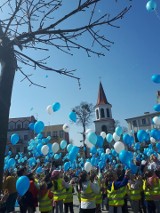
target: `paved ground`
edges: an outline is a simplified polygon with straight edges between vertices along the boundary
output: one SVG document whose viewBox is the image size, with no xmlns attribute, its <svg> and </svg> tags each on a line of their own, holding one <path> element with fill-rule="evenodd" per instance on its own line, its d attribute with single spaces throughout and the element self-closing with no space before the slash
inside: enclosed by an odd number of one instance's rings
<svg viewBox="0 0 160 213">
<path fill-rule="evenodd" d="M 74 195 L 74 213 L 79 213 L 79 202 L 77 196 L 78 195 Z M 20 212 L 18 207 L 16 207 L 16 211 L 17 213 Z M 130 208 L 129 209 L 129 213 L 133 213 Z M 102 211 L 102 213 L 108 213 L 108 211 Z M 41 212 L 37 209 L 36 213 L 40 213 Z"/>
</svg>

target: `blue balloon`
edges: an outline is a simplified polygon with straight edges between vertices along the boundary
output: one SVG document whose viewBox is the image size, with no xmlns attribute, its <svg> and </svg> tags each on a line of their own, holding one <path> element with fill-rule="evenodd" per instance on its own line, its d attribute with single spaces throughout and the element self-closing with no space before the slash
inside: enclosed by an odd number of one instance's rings
<svg viewBox="0 0 160 213">
<path fill-rule="evenodd" d="M 153 0 L 151 0 L 147 2 L 146 7 L 147 11 L 150 11 L 148 12 L 156 10 L 157 7 L 157 3 Z"/>
<path fill-rule="evenodd" d="M 130 142 L 130 135 L 128 134 L 123 134 L 123 142 L 128 145 Z"/>
<path fill-rule="evenodd" d="M 67 147 L 67 151 L 70 152 L 73 146 L 72 144 L 68 144 Z"/>
<path fill-rule="evenodd" d="M 93 132 L 89 132 L 87 135 L 87 137 L 88 141 L 94 145 L 96 145 L 97 139 L 97 135 Z"/>
<path fill-rule="evenodd" d="M 139 143 L 135 143 L 134 147 L 136 149 L 134 150 L 139 150 L 140 148 L 140 144 Z"/>
<path fill-rule="evenodd" d="M 98 135 L 97 138 L 96 146 L 100 148 L 104 147 L 103 146 L 104 141 L 103 137 Z"/>
<path fill-rule="evenodd" d="M 119 159 L 123 164 L 128 165 L 132 159 L 132 158 L 131 154 L 127 151 L 126 150 L 122 150 L 119 154 Z"/>
<path fill-rule="evenodd" d="M 75 112 L 73 110 L 71 113 L 70 111 L 69 117 L 71 121 L 76 122 L 77 118 L 77 116 Z"/>
<path fill-rule="evenodd" d="M 60 144 L 61 149 L 65 149 L 67 145 L 67 141 L 66 140 L 62 140 Z"/>
<path fill-rule="evenodd" d="M 157 129 L 152 129 L 150 133 L 150 136 L 154 138 L 156 140 L 160 140 L 160 131 Z"/>
<path fill-rule="evenodd" d="M 41 121 L 37 121 L 34 125 L 34 132 L 38 134 L 42 132 L 43 131 L 45 126 L 44 127 L 44 123 Z"/>
<path fill-rule="evenodd" d="M 22 196 L 28 191 L 30 185 L 30 181 L 28 177 L 26 176 L 21 176 L 21 178 L 20 176 L 16 182 L 16 188 L 19 195 Z"/>
<path fill-rule="evenodd" d="M 119 127 L 116 127 L 115 131 L 118 136 L 122 136 L 120 135 L 124 132 L 123 131 L 122 127 L 118 126 Z"/>
<path fill-rule="evenodd" d="M 113 138 L 112 134 L 110 133 L 108 133 L 106 137 L 107 142 L 110 143 L 112 142 Z"/>
<path fill-rule="evenodd" d="M 15 167 L 16 163 L 15 159 L 14 158 L 10 158 L 8 162 L 8 168 L 12 168 Z"/>
<path fill-rule="evenodd" d="M 90 153 L 95 154 L 96 154 L 97 150 L 95 146 L 94 146 L 90 148 Z"/>
<path fill-rule="evenodd" d="M 20 139 L 18 134 L 15 133 L 11 135 L 11 143 L 14 145 L 18 143 L 19 139 Z"/>
<path fill-rule="evenodd" d="M 70 168 L 70 163 L 69 162 L 65 162 L 64 165 L 64 170 L 65 172 L 69 170 L 68 169 Z"/>
<path fill-rule="evenodd" d="M 60 108 L 61 107 L 59 102 L 55 102 L 55 104 L 54 102 L 52 106 L 53 112 L 54 112 L 58 111 Z"/>
<path fill-rule="evenodd" d="M 138 130 L 137 137 L 139 142 L 144 142 L 148 140 L 148 135 L 145 130 Z"/>
<path fill-rule="evenodd" d="M 136 174 L 138 170 L 138 167 L 134 164 L 131 162 L 129 166 L 130 169 L 132 174 Z"/>
<path fill-rule="evenodd" d="M 54 159 L 58 160 L 60 157 L 60 155 L 58 154 L 54 154 Z"/>
<path fill-rule="evenodd" d="M 154 104 L 154 110 L 158 112 L 160 112 L 160 104 L 156 104 L 155 106 Z"/>
<path fill-rule="evenodd" d="M 37 175 L 38 174 L 41 174 L 43 171 L 42 167 L 38 167 L 36 170 Z"/>
<path fill-rule="evenodd" d="M 30 130 L 34 130 L 34 123 L 29 123 L 29 128 Z"/>
</svg>

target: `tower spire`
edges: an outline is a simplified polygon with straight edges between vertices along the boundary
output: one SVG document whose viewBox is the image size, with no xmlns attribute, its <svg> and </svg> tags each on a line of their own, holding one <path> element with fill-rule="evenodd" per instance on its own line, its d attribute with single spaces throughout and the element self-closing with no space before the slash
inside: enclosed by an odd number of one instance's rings
<svg viewBox="0 0 160 213">
<path fill-rule="evenodd" d="M 107 100 L 103 87 L 101 82 L 100 80 L 98 95 L 96 106 L 107 104 L 109 104 L 110 106 L 110 104 Z"/>
</svg>

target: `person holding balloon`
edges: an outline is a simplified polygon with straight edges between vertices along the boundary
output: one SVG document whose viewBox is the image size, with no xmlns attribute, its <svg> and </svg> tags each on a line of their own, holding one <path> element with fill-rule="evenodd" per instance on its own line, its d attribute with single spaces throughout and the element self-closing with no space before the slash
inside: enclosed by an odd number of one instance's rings
<svg viewBox="0 0 160 213">
<path fill-rule="evenodd" d="M 126 187 L 128 183 L 129 177 L 129 172 L 131 171 L 127 170 L 125 171 L 125 175 L 122 181 L 118 181 L 118 177 L 116 172 L 112 170 L 108 171 L 107 171 L 106 175 L 107 193 L 109 204 L 109 213 L 120 213 L 124 212 L 123 209 L 124 203 L 125 205 L 124 198 L 126 194 Z"/>
<path fill-rule="evenodd" d="M 78 185 L 80 193 L 80 202 L 81 200 L 80 207 L 80 213 L 95 213 L 96 211 L 96 195 L 98 195 L 100 189 L 99 188 L 98 183 L 97 185 L 94 181 L 93 184 L 90 180 L 90 177 L 88 173 L 85 171 L 83 171 L 80 175 L 79 181 L 79 185 Z"/>
</svg>

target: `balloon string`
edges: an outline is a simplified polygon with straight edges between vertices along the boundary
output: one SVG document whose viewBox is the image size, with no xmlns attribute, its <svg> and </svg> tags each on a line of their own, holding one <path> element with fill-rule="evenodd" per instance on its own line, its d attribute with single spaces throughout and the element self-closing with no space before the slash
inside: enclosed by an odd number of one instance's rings
<svg viewBox="0 0 160 213">
<path fill-rule="evenodd" d="M 157 11 L 158 10 L 155 10 L 155 14 L 160 21 L 160 16 Z"/>
</svg>

